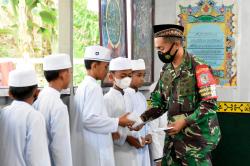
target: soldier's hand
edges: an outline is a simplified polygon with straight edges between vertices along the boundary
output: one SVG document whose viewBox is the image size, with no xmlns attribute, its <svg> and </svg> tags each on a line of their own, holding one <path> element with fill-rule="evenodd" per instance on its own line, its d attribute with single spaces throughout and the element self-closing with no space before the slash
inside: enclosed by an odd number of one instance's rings
<svg viewBox="0 0 250 166">
<path fill-rule="evenodd" d="M 185 119 L 180 119 L 174 122 L 167 126 L 170 127 L 174 127 L 166 132 L 168 132 L 168 135 L 173 135 L 177 134 L 186 126 L 186 122 Z"/>
<path fill-rule="evenodd" d="M 127 126 L 131 127 L 134 123 L 134 121 L 128 119 L 127 116 L 131 113 L 127 113 L 125 114 L 120 117 L 119 118 L 119 126 L 126 127 Z"/>
</svg>

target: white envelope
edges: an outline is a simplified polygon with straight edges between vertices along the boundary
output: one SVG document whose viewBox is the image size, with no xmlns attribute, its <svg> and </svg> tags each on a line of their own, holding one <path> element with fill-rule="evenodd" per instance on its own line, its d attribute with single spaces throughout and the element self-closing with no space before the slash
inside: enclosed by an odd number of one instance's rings
<svg viewBox="0 0 250 166">
<path fill-rule="evenodd" d="M 153 132 L 157 132 L 166 131 L 172 129 L 174 127 L 168 127 L 164 128 L 157 128 L 152 130 Z"/>
</svg>

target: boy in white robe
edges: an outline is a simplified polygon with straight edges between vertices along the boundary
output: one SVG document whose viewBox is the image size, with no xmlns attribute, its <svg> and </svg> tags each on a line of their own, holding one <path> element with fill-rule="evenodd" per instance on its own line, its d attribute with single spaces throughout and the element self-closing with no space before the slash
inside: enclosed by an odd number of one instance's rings
<svg viewBox="0 0 250 166">
<path fill-rule="evenodd" d="M 147 108 L 147 104 L 145 96 L 140 92 L 137 90 L 144 84 L 145 70 L 145 63 L 143 59 L 140 59 L 136 60 L 132 60 L 132 80 L 129 88 L 125 89 L 125 96 L 124 94 L 126 106 L 129 107 L 129 105 L 132 109 L 132 112 L 137 114 L 138 115 L 142 114 Z M 150 132 L 150 128 L 148 124 L 145 124 L 142 129 L 138 131 L 133 131 L 133 135 L 137 135 L 137 139 L 138 138 L 145 140 L 145 145 L 142 147 L 137 149 L 136 157 L 137 157 L 138 162 L 138 166 L 149 166 L 151 165 L 149 149 L 148 145 L 152 143 L 152 138 Z"/>
<path fill-rule="evenodd" d="M 36 97 L 37 89 L 37 80 L 36 75 L 34 70 L 26 69 L 18 70 L 14 70 L 9 73 L 9 94 L 13 101 L 9 106 L 7 106 L 0 111 L 0 166 L 50 166 L 50 161 L 48 149 L 47 142 L 46 130 L 45 121 L 42 114 L 34 109 L 31 105 Z"/>
<path fill-rule="evenodd" d="M 104 95 L 105 105 L 106 103 L 108 113 L 110 117 L 118 117 L 127 112 L 131 112 L 131 109 L 125 105 L 124 92 L 123 90 L 129 86 L 131 82 L 132 68 L 130 60 L 126 58 L 118 57 L 119 58 L 112 59 L 110 63 L 109 69 L 110 71 L 109 75 L 109 79 L 113 82 L 113 87 L 110 88 L 109 92 Z M 115 166 L 138 166 L 138 161 L 136 156 L 137 152 L 137 148 L 141 148 L 142 146 L 137 138 L 133 136 L 127 128 L 119 128 L 118 130 L 119 136 L 117 140 L 117 134 L 113 133 L 114 144 Z"/>
<path fill-rule="evenodd" d="M 103 94 L 102 89 L 100 85 L 96 80 L 104 80 L 107 74 L 109 62 L 111 58 L 111 50 L 101 46 L 91 46 L 86 48 L 85 53 L 84 60 L 85 66 L 87 70 L 87 75 L 81 83 L 78 88 L 75 95 L 75 109 L 72 110 L 71 115 L 71 130 L 73 162 L 73 166 L 115 166 L 114 160 L 113 143 L 111 133 L 117 132 L 119 125 L 124 127 L 132 124 L 133 122 L 127 119 L 127 114 L 114 118 L 108 117 L 107 111 L 104 102 Z"/>
<path fill-rule="evenodd" d="M 166 127 L 167 121 L 167 112 L 160 117 L 148 123 L 148 124 L 150 127 L 151 128 L 152 142 L 150 145 L 150 150 L 151 158 L 152 162 L 151 162 L 153 166 L 161 166 L 161 162 L 163 157 L 163 152 L 165 137 L 166 134 L 165 131 L 158 129 L 162 129 Z"/>
<path fill-rule="evenodd" d="M 149 147 L 150 149 L 151 160 L 152 166 L 161 166 L 163 156 L 163 152 L 165 137 L 166 133 L 163 129 L 166 127 L 167 121 L 167 113 L 164 113 L 162 116 L 148 123 L 148 124 L 150 127 L 151 128 L 152 142 Z M 149 89 L 149 90 L 151 94 L 154 90 L 157 84 L 157 82 L 156 82 L 152 84 L 151 85 Z"/>
<path fill-rule="evenodd" d="M 61 90 L 66 89 L 70 83 L 71 75 L 71 70 L 70 72 L 71 67 L 70 56 L 66 54 L 55 54 L 53 55 L 45 56 L 43 65 L 44 75 L 49 84 L 49 85 L 42 90 L 39 94 L 37 99 L 34 103 L 33 106 L 43 114 L 46 122 L 48 141 L 49 150 L 51 161 L 51 166 L 72 166 L 71 146 L 70 141 L 69 118 L 67 106 L 63 102 L 60 97 Z"/>
</svg>

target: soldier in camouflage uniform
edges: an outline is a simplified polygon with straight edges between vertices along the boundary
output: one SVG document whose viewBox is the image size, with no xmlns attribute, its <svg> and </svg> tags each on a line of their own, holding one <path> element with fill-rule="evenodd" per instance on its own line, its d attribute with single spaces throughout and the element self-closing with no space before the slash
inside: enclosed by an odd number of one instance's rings
<svg viewBox="0 0 250 166">
<path fill-rule="evenodd" d="M 166 132 L 167 133 L 164 150 L 164 157 L 161 165 L 168 165 L 173 166 L 177 165 L 194 166 L 198 165 L 203 166 L 212 165 L 210 158 L 210 153 L 217 145 L 221 137 L 216 111 L 218 109 L 217 105 L 215 89 L 216 84 L 211 71 L 211 68 L 203 62 L 186 52 L 182 45 L 183 35 L 184 28 L 182 26 L 165 24 L 166 25 L 158 25 L 154 26 L 155 47 L 158 51 L 158 55 L 161 61 L 165 63 L 163 67 L 159 81 L 154 91 L 151 95 L 151 108 L 142 114 L 140 118 L 144 122 L 150 121 L 159 117 L 167 111 L 168 113 L 168 126 L 174 127 Z"/>
</svg>

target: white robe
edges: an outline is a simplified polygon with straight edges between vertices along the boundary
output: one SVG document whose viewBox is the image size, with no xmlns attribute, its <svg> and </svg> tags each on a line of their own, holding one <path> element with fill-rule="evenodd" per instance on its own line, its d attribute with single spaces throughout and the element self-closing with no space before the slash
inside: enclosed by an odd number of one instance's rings
<svg viewBox="0 0 250 166">
<path fill-rule="evenodd" d="M 163 152 L 165 137 L 166 133 L 163 131 L 155 132 L 152 130 L 159 128 L 166 128 L 168 122 L 167 117 L 167 112 L 158 118 L 148 123 L 151 129 L 152 141 L 152 142 L 149 147 L 150 147 L 151 161 L 152 159 L 153 163 L 152 165 L 155 165 L 156 163 L 154 160 L 161 159 L 163 156 Z M 150 87 L 150 92 L 151 94 L 154 90 L 157 84 L 157 82 L 154 82 Z M 159 161 L 161 160 L 157 160 Z"/>
<path fill-rule="evenodd" d="M 153 129 L 162 128 L 166 128 L 168 122 L 167 121 L 167 113 L 164 113 L 162 116 L 154 120 L 149 123 L 148 124 L 152 130 L 151 131 L 152 139 L 152 143 L 150 145 L 151 157 L 153 161 L 159 159 L 161 159 L 163 156 L 163 152 L 165 137 L 166 133 L 164 131 L 154 132 Z"/>
<path fill-rule="evenodd" d="M 124 98 L 125 96 L 125 102 L 127 107 L 131 107 L 131 112 L 134 112 L 138 114 L 139 115 L 146 111 L 147 107 L 146 99 L 144 95 L 141 92 L 137 91 L 137 93 L 134 89 L 130 88 L 126 88 L 128 89 L 125 89 L 125 93 Z M 149 166 L 151 165 L 149 149 L 148 145 L 145 146 L 145 147 L 138 149 L 137 150 L 136 156 L 138 161 L 138 166 Z M 138 137 L 145 137 L 150 131 L 148 124 L 146 124 L 141 130 L 137 132 L 135 131 L 137 133 Z"/>
<path fill-rule="evenodd" d="M 45 87 L 39 94 L 37 99 L 33 105 L 36 109 L 40 111 L 44 116 L 46 123 L 47 132 L 49 149 L 51 161 L 51 165 L 54 166 L 72 166 L 72 161 L 71 148 L 70 139 L 69 120 L 68 111 L 67 107 L 62 101 L 60 98 L 60 92 L 53 88 L 49 87 Z"/>
<path fill-rule="evenodd" d="M 112 132 L 116 132 L 118 128 L 119 118 L 112 118 L 108 117 L 105 105 L 101 86 L 97 82 L 94 78 L 86 75 L 83 81 L 78 88 L 76 92 L 75 99 L 75 107 L 70 114 L 71 120 L 72 151 L 73 161 L 73 166 L 115 166 L 114 162 L 113 143 L 111 135 Z"/>
<path fill-rule="evenodd" d="M 3 166 L 50 166 L 50 161 L 48 149 L 45 122 L 42 114 L 36 111 L 32 106 L 25 102 L 19 101 L 14 100 L 10 105 L 4 108 L 0 112 L 0 165 Z"/>
<path fill-rule="evenodd" d="M 119 127 L 119 132 L 121 136 L 120 140 L 114 141 L 114 145 L 115 165 L 118 166 L 138 166 L 137 158 L 136 157 L 137 149 L 134 147 L 129 145 L 126 141 L 126 139 L 128 135 L 132 135 L 129 130 L 128 128 Z M 129 112 L 130 108 L 126 108 L 125 104 L 124 97 L 121 92 L 113 88 L 110 88 L 109 92 L 106 94 L 104 96 L 105 103 L 107 107 L 108 113 L 110 117 L 119 117 L 127 112 Z"/>
</svg>

